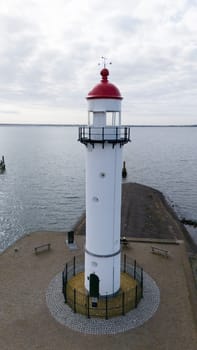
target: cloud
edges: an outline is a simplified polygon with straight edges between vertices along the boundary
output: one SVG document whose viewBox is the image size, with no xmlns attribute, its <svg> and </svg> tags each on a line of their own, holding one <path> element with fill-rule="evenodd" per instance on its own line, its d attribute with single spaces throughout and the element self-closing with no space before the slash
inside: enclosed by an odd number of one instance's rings
<svg viewBox="0 0 197 350">
<path fill-rule="evenodd" d="M 110 80 L 117 84 L 124 96 L 125 120 L 135 119 L 135 115 L 147 121 L 147 115 L 154 115 L 157 123 L 160 117 L 163 124 L 164 116 L 167 124 L 169 116 L 179 123 L 179 116 L 189 114 L 191 120 L 196 121 L 196 86 L 197 26 L 196 21 L 197 5 L 195 0 L 149 0 L 125 0 L 121 2 L 116 0 L 101 1 L 57 0 L 34 0 L 26 2 L 25 0 L 8 0 L 0 4 L 0 100 L 1 106 L 6 106 L 8 111 L 18 111 L 18 117 L 29 122 L 30 115 L 33 120 L 41 119 L 45 120 L 48 112 L 52 121 L 52 113 L 48 111 L 55 111 L 57 120 L 62 120 L 63 112 L 75 115 L 79 121 L 81 116 L 86 114 L 86 102 L 84 98 L 92 87 L 100 80 L 98 63 L 101 56 L 106 56 L 114 63 L 110 67 Z M 10 121 L 10 113 L 5 114 Z M 2 111 L 7 109 L 0 107 Z"/>
<path fill-rule="evenodd" d="M 0 110 L 0 114 L 4 114 L 2 115 L 7 114 L 18 114 L 18 111 L 14 110 Z"/>
</svg>

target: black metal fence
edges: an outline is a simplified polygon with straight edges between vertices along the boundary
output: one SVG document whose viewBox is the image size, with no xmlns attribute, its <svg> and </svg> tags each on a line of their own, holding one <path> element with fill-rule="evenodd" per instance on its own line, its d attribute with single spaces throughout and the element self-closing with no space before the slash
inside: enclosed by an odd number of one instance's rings
<svg viewBox="0 0 197 350">
<path fill-rule="evenodd" d="M 84 126 L 79 128 L 79 136 L 78 140 L 86 145 L 89 143 L 93 144 L 96 143 L 102 143 L 109 142 L 113 144 L 120 143 L 118 144 L 123 145 L 126 143 L 130 141 L 130 127 L 126 126 L 110 127 L 94 127 Z"/>
<path fill-rule="evenodd" d="M 122 274 L 126 273 L 136 282 L 125 291 L 120 291 L 113 296 L 102 296 L 97 299 L 90 297 L 87 292 L 81 292 L 77 289 L 72 287 L 69 281 L 73 277 L 79 274 L 84 272 L 84 257 L 80 256 L 74 257 L 72 261 L 66 263 L 65 267 L 62 273 L 62 290 L 64 297 L 65 302 L 72 308 L 75 313 L 80 313 L 86 315 L 88 318 L 93 317 L 102 317 L 106 319 L 116 316 L 120 315 L 124 315 L 132 309 L 136 308 L 139 302 L 143 296 L 143 269 L 138 265 L 136 261 L 124 254 L 121 259 L 121 272 Z"/>
</svg>

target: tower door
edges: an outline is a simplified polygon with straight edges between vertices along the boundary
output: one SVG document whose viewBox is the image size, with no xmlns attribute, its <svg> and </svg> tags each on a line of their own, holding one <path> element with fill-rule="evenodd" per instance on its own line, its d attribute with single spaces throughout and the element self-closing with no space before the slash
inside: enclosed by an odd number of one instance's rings
<svg viewBox="0 0 197 350">
<path fill-rule="evenodd" d="M 95 274 L 90 274 L 90 278 L 89 279 L 90 283 L 89 294 L 90 292 L 90 297 L 97 298 L 99 297 L 99 279 L 97 275 Z"/>
</svg>

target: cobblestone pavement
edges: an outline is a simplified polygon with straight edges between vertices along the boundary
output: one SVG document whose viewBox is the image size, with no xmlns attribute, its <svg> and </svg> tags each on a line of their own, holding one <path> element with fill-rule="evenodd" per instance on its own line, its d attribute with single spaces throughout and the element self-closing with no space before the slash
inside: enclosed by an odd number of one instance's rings
<svg viewBox="0 0 197 350">
<path fill-rule="evenodd" d="M 140 326 L 153 316 L 159 306 L 160 300 L 160 292 L 158 287 L 154 280 L 149 275 L 144 272 L 144 289 L 143 298 L 138 305 L 137 309 L 135 309 L 129 312 L 124 316 L 115 317 L 108 320 L 93 318 L 88 319 L 87 317 L 80 314 L 76 314 L 68 305 L 64 303 L 64 298 L 62 292 L 62 273 L 57 274 L 50 283 L 46 293 L 46 299 L 47 305 L 53 317 L 60 323 L 73 330 L 88 334 L 95 334 L 99 335 L 104 334 L 112 334 L 121 333 Z"/>
</svg>

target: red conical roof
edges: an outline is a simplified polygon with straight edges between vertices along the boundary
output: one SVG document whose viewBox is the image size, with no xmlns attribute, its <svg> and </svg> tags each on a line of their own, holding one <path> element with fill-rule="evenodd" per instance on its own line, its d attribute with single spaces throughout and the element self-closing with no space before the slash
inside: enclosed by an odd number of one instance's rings
<svg viewBox="0 0 197 350">
<path fill-rule="evenodd" d="M 103 68 L 100 73 L 102 77 L 101 82 L 94 87 L 88 94 L 87 99 L 96 99 L 100 98 L 115 99 L 122 99 L 119 89 L 114 85 L 109 82 L 108 79 L 109 72 L 107 68 Z"/>
</svg>

